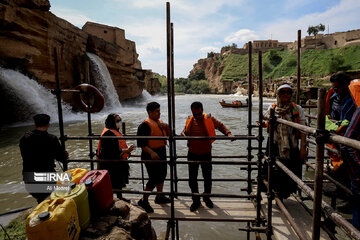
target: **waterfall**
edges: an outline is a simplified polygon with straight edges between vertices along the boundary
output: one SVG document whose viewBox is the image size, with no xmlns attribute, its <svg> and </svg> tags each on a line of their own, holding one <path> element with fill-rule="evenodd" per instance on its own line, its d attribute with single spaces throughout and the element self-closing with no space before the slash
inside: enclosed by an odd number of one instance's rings
<svg viewBox="0 0 360 240">
<path fill-rule="evenodd" d="M 90 53 L 86 53 L 87 55 L 90 59 L 91 71 L 93 78 L 95 81 L 96 86 L 103 95 L 105 99 L 105 107 L 104 105 L 105 110 L 109 111 L 113 109 L 117 109 L 117 110 L 121 108 L 121 104 L 119 100 L 118 95 L 115 88 L 109 72 L 105 64 L 97 55 Z"/>
<path fill-rule="evenodd" d="M 145 101 L 149 101 L 153 99 L 153 98 L 149 92 L 144 89 L 142 92 L 141 97 L 142 100 Z"/>
<path fill-rule="evenodd" d="M 7 119 L 13 122 L 28 120 L 34 115 L 40 113 L 45 113 L 51 116 L 52 122 L 58 120 L 58 113 L 56 97 L 47 89 L 32 79 L 19 72 L 10 69 L 0 68 L 0 74 L 1 104 Z M 67 103 L 62 103 L 64 116 L 71 116 L 71 108 Z"/>
</svg>

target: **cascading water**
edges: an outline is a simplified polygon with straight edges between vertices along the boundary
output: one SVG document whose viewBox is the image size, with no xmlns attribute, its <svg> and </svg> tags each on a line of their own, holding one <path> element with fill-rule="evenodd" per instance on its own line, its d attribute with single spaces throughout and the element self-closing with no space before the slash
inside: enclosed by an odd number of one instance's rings
<svg viewBox="0 0 360 240">
<path fill-rule="evenodd" d="M 141 96 L 142 100 L 147 101 L 148 101 L 152 99 L 153 99 L 153 98 L 149 92 L 144 89 L 142 92 Z"/>
<path fill-rule="evenodd" d="M 105 100 L 105 104 L 104 109 L 108 111 L 113 109 L 117 109 L 117 110 L 121 108 L 121 104 L 120 102 L 110 74 L 104 62 L 96 55 L 92 53 L 87 53 L 87 55 L 90 59 L 90 63 L 91 67 L 92 75 L 95 81 L 96 85 L 96 86 L 104 96 Z"/>
<path fill-rule="evenodd" d="M 19 72 L 10 69 L 0 68 L 0 86 L 1 92 L 0 97 L 1 107 L 4 111 L 3 112 L 5 117 L 2 119 L 2 123 L 11 123 L 29 120 L 34 115 L 38 113 L 45 113 L 51 116 L 52 121 L 58 121 L 58 112 L 56 98 L 51 92 L 40 84 Z M 71 115 L 71 107 L 65 103 L 62 103 L 64 117 Z"/>
</svg>

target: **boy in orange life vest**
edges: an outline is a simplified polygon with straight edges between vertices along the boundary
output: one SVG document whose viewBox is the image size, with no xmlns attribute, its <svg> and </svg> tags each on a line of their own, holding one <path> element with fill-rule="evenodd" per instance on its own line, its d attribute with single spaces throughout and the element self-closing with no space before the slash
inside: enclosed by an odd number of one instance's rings
<svg viewBox="0 0 360 240">
<path fill-rule="evenodd" d="M 128 147 L 124 139 L 101 139 L 98 144 L 98 148 L 97 153 L 99 159 L 120 160 L 127 160 L 131 153 L 135 148 L 134 144 Z M 129 164 L 126 162 L 98 162 L 98 169 L 103 169 L 108 170 L 111 179 L 112 187 L 115 189 L 121 189 L 126 186 L 128 182 L 129 170 Z M 105 122 L 105 127 L 101 135 L 102 136 L 123 136 L 119 129 L 120 129 L 121 125 L 121 119 L 119 115 L 113 113 L 109 114 Z M 123 198 L 121 193 L 117 193 L 118 198 L 127 202 L 131 202 L 127 199 Z"/>
<path fill-rule="evenodd" d="M 201 102 L 193 102 L 191 105 L 192 116 L 187 119 L 185 127 L 181 134 L 184 136 L 216 136 L 215 129 L 217 129 L 227 136 L 234 137 L 224 124 L 217 120 L 209 114 L 203 114 L 203 106 Z M 213 140 L 188 140 L 188 160 L 197 161 L 211 161 L 212 157 L 211 152 Z M 212 183 L 212 164 L 201 164 L 201 167 L 204 180 L 204 193 L 211 193 Z M 189 164 L 189 183 L 192 193 L 199 193 L 197 180 L 199 164 Z M 193 202 L 190 209 L 193 213 L 195 211 L 201 206 L 200 197 L 196 196 L 192 197 Z M 202 197 L 207 207 L 213 208 L 213 203 L 209 197 Z"/>
<path fill-rule="evenodd" d="M 169 136 L 169 128 L 168 124 L 164 123 L 160 120 L 160 105 L 156 102 L 151 102 L 147 104 L 146 110 L 148 114 L 148 118 L 146 119 L 139 125 L 137 133 L 138 136 Z M 166 140 L 154 140 L 138 139 L 137 145 L 142 148 L 141 159 L 144 160 L 161 160 L 166 161 Z M 163 192 L 163 186 L 167 173 L 167 166 L 166 162 L 163 163 L 145 163 L 149 178 L 148 182 L 146 184 L 145 191 L 152 191 L 156 187 L 158 192 Z M 138 201 L 138 205 L 144 209 L 148 213 L 153 212 L 153 209 L 150 205 L 148 200 L 149 196 L 148 194 L 144 194 L 143 198 Z M 162 195 L 158 195 L 155 199 L 155 203 L 162 204 L 169 203 L 170 199 Z"/>
<path fill-rule="evenodd" d="M 267 145 L 272 144 L 274 151 L 274 155 L 279 157 L 281 162 L 295 174 L 301 179 L 301 174 L 302 162 L 307 158 L 306 141 L 306 134 L 300 132 L 292 128 L 282 124 L 276 124 L 274 132 L 274 142 Z M 275 109 L 275 116 L 280 118 L 300 124 L 305 125 L 305 115 L 302 108 L 291 100 L 293 91 L 291 86 L 288 84 L 282 84 L 277 90 L 277 102 L 270 106 L 264 115 L 265 119 L 269 118 L 270 110 L 271 108 Z M 281 169 L 273 174 L 274 178 L 273 183 L 274 188 L 278 193 L 279 198 L 287 198 L 291 193 L 296 191 L 297 187 L 296 183 L 291 180 Z M 267 173 L 267 164 L 264 162 L 263 174 Z M 299 150 L 298 143 L 299 138 L 301 139 L 300 152 Z"/>
</svg>

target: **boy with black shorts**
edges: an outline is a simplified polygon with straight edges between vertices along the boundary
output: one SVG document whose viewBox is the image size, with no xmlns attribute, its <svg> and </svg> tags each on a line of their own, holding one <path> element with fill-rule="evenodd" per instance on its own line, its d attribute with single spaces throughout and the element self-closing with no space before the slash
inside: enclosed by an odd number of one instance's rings
<svg viewBox="0 0 360 240">
<path fill-rule="evenodd" d="M 156 102 L 152 102 L 147 105 L 146 109 L 149 117 L 146 119 L 139 125 L 137 133 L 138 136 L 169 136 L 169 128 L 168 124 L 164 123 L 160 120 L 160 104 Z M 157 140 L 137 139 L 137 145 L 142 148 L 141 159 L 144 160 L 161 160 L 166 161 L 166 140 Z M 148 182 L 146 184 L 145 191 L 152 191 L 156 187 L 158 192 L 163 192 L 163 187 L 164 181 L 166 177 L 167 171 L 167 166 L 166 162 L 162 163 L 152 163 L 148 162 L 150 163 L 145 163 L 149 178 Z M 144 209 L 148 213 L 152 213 L 153 209 L 149 203 L 148 199 L 150 195 L 144 194 L 142 199 L 138 200 L 138 205 Z M 160 204 L 169 203 L 170 199 L 162 195 L 158 195 L 155 199 L 155 203 Z"/>
</svg>

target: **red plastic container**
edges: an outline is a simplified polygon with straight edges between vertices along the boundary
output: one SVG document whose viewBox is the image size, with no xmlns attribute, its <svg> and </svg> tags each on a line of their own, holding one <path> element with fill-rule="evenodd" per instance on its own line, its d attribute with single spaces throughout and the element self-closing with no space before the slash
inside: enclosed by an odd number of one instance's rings
<svg viewBox="0 0 360 240">
<path fill-rule="evenodd" d="M 90 207 L 93 211 L 98 212 L 106 212 L 112 206 L 113 202 L 113 196 L 112 187 L 111 183 L 110 176 L 107 170 L 92 170 L 87 173 L 80 181 L 80 183 L 85 183 L 89 194 Z"/>
</svg>

